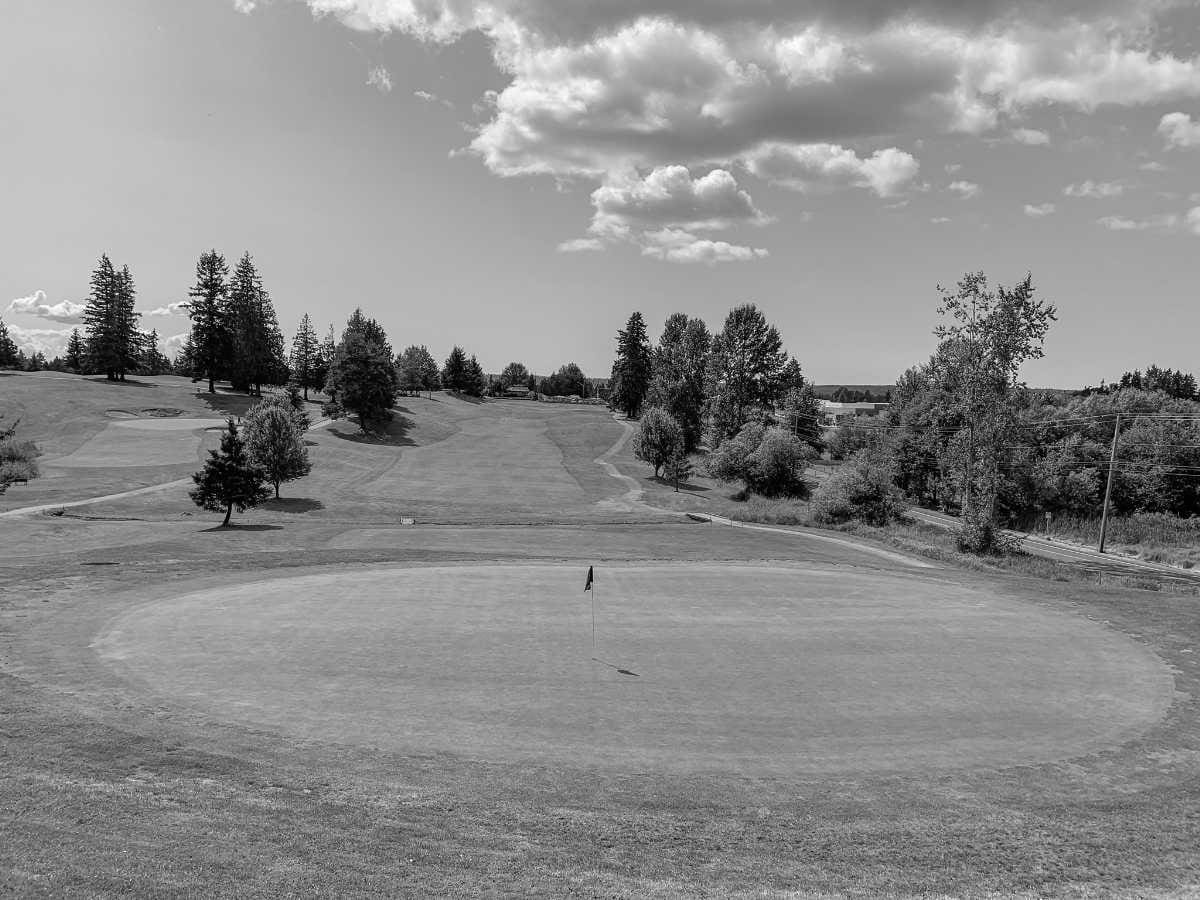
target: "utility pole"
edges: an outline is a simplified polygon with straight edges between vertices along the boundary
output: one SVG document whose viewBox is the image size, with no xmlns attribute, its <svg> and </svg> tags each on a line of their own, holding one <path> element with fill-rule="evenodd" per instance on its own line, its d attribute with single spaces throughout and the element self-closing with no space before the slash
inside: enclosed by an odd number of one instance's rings
<svg viewBox="0 0 1200 900">
<path fill-rule="evenodd" d="M 1117 413 L 1114 425 L 1114 429 L 1110 453 L 1110 461 L 1102 514 L 1102 518 L 1098 549 L 1100 553 L 1105 553 L 1107 522 L 1109 511 L 1111 491 L 1115 468 L 1115 458 L 1121 418 L 1121 414 Z"/>
</svg>

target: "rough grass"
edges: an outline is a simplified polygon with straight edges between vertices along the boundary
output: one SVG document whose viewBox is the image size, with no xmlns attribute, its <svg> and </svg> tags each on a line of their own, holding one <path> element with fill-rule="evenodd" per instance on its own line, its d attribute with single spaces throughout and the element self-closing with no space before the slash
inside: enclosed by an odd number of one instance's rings
<svg viewBox="0 0 1200 900">
<path fill-rule="evenodd" d="M 1113 552 L 1132 556 L 1152 562 L 1158 562 L 1190 569 L 1200 564 L 1200 517 L 1185 519 L 1163 513 L 1141 513 L 1128 516 L 1116 516 L 1109 519 L 1105 546 Z M 1098 518 L 1088 518 L 1061 516 L 1051 520 L 1048 526 L 1044 522 L 1038 523 L 1038 531 L 1061 539 L 1091 546 L 1098 545 L 1101 523 Z"/>
</svg>

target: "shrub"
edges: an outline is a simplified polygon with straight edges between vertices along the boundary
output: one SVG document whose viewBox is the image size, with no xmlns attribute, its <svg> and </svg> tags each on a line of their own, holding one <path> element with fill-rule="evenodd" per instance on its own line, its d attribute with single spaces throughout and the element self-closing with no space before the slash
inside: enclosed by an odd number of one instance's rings
<svg viewBox="0 0 1200 900">
<path fill-rule="evenodd" d="M 803 496 L 807 488 L 801 478 L 812 452 L 802 441 L 782 428 L 774 427 L 768 428 L 753 422 L 742 427 L 736 436 L 723 442 L 708 459 L 709 475 L 727 482 L 742 481 L 746 491 L 768 497 Z"/>
<path fill-rule="evenodd" d="M 893 484 L 890 468 L 876 458 L 860 454 L 820 485 L 814 495 L 812 513 L 815 521 L 825 524 L 834 524 L 857 520 L 873 526 L 882 526 L 899 517 L 903 508 L 901 491 Z"/>
</svg>

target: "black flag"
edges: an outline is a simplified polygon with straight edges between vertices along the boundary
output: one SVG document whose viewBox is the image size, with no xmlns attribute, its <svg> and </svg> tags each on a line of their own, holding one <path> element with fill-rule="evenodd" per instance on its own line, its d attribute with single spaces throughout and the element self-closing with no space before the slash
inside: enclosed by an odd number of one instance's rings
<svg viewBox="0 0 1200 900">
<path fill-rule="evenodd" d="M 592 590 L 593 578 L 593 567 L 589 565 L 589 569 L 588 571 L 584 589 L 586 591 L 584 592 Z"/>
</svg>

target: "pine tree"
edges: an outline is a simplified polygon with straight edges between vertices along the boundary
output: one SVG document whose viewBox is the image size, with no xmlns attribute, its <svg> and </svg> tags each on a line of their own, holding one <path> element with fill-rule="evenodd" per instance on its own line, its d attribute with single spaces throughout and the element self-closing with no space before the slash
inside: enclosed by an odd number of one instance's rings
<svg viewBox="0 0 1200 900">
<path fill-rule="evenodd" d="M 207 377 L 209 393 L 215 393 L 215 380 L 224 375 L 231 343 L 228 303 L 228 267 L 222 255 L 214 249 L 201 255 L 196 267 L 196 284 L 188 291 L 192 301 L 189 305 L 189 313 L 192 324 L 190 340 L 193 348 L 191 354 L 193 379 Z"/>
<path fill-rule="evenodd" d="M 468 361 L 464 350 L 459 346 L 455 345 L 447 359 L 441 373 L 441 380 L 445 389 L 455 392 L 462 392 L 466 385 L 466 377 Z"/>
<path fill-rule="evenodd" d="M 409 393 L 418 393 L 423 390 L 433 391 L 439 384 L 437 363 L 424 345 L 411 345 L 405 349 L 396 362 L 401 389 Z"/>
<path fill-rule="evenodd" d="M 292 345 L 291 362 L 292 371 L 297 383 L 303 391 L 304 400 L 308 400 L 308 391 L 310 387 L 317 388 L 323 384 L 323 380 L 317 380 L 318 356 L 320 349 L 318 339 L 308 314 L 304 314 L 301 320 Z"/>
<path fill-rule="evenodd" d="M 170 362 L 161 352 L 159 348 L 159 338 L 156 329 L 152 329 L 148 334 L 144 335 L 142 361 L 141 367 L 150 375 L 158 375 L 165 371 L 170 369 Z"/>
<path fill-rule="evenodd" d="M 470 396 L 477 397 L 482 397 L 486 387 L 486 377 L 481 365 L 473 354 L 466 363 L 465 378 L 463 392 Z"/>
<path fill-rule="evenodd" d="M 310 473 L 311 465 L 303 437 L 302 421 L 287 396 L 277 395 L 257 404 L 249 410 L 244 420 L 245 446 L 249 460 L 263 470 L 267 480 L 274 486 L 275 498 L 279 499 L 279 489 L 282 482 L 294 480 Z"/>
<path fill-rule="evenodd" d="M 239 261 L 229 285 L 229 317 L 233 348 L 230 377 L 234 390 L 246 391 L 261 396 L 262 384 L 282 384 L 286 379 L 286 363 L 284 359 L 283 336 L 279 329 L 273 305 L 248 251 Z"/>
<path fill-rule="evenodd" d="M 18 364 L 19 356 L 19 349 L 11 337 L 7 325 L 0 318 L 0 367 L 13 367 Z"/>
<path fill-rule="evenodd" d="M 652 357 L 644 320 L 640 312 L 635 312 L 630 317 L 625 328 L 617 333 L 617 355 L 612 368 L 613 404 L 630 418 L 638 417 L 643 407 L 651 376 Z"/>
<path fill-rule="evenodd" d="M 210 457 L 202 470 L 192 475 L 196 486 L 188 493 L 195 504 L 207 510 L 226 513 L 221 527 L 228 526 L 234 507 L 240 513 L 259 504 L 270 497 L 272 491 L 265 485 L 266 477 L 264 470 L 250 460 L 234 419 L 230 418 L 221 439 L 220 450 L 209 450 Z"/>
<path fill-rule="evenodd" d="M 140 315 L 134 310 L 135 292 L 132 277 L 127 266 L 117 273 L 107 254 L 103 254 L 91 278 L 91 294 L 83 314 L 84 323 L 87 329 L 86 354 L 88 366 L 98 372 L 104 372 L 108 380 L 124 380 L 126 372 L 136 368 L 141 349 L 140 333 L 136 327 Z"/>
<path fill-rule="evenodd" d="M 190 331 L 185 341 L 172 364 L 172 370 L 174 374 L 189 377 L 195 382 L 199 379 L 196 361 L 196 348 Z"/>
<path fill-rule="evenodd" d="M 64 363 L 69 370 L 79 373 L 83 372 L 85 352 L 83 340 L 78 328 L 74 328 L 70 336 L 66 349 Z"/>
<path fill-rule="evenodd" d="M 314 386 L 318 389 L 324 390 L 328 378 L 330 367 L 336 351 L 336 344 L 334 328 L 331 323 L 326 336 L 319 344 L 313 364 L 313 378 Z"/>
<path fill-rule="evenodd" d="M 393 417 L 392 409 L 399 392 L 399 382 L 390 347 L 383 329 L 378 323 L 363 316 L 360 310 L 356 310 L 343 334 L 342 340 L 335 350 L 325 389 L 330 398 L 323 411 L 332 418 L 339 418 L 349 414 L 357 416 L 363 432 L 378 432 L 383 430 Z"/>
</svg>

